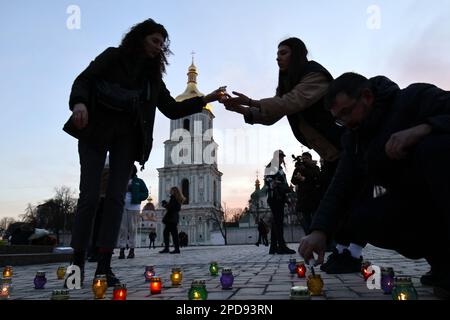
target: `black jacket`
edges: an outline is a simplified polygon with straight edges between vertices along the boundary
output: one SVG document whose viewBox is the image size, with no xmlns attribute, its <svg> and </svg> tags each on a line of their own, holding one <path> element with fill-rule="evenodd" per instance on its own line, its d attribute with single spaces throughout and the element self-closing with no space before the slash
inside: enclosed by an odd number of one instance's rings
<svg viewBox="0 0 450 320">
<path fill-rule="evenodd" d="M 390 160 L 385 153 L 385 146 L 392 134 L 425 123 L 431 125 L 434 134 L 445 133 L 450 134 L 450 93 L 429 84 L 414 84 L 402 90 L 393 82 L 384 76 L 370 79 L 375 96 L 374 108 L 368 118 L 355 130 L 347 130 L 342 139 L 343 150 L 339 164 L 332 182 L 314 217 L 311 230 L 320 230 L 332 235 L 348 209 L 351 201 L 359 197 L 371 196 L 374 185 L 382 186 L 388 190 L 396 190 L 404 187 L 404 181 L 408 178 L 404 169 L 405 165 L 410 159 L 399 161 Z"/>
<path fill-rule="evenodd" d="M 291 183 L 297 186 L 297 198 L 298 208 L 300 211 L 311 212 L 315 211 L 317 209 L 320 199 L 320 177 L 321 173 L 319 167 L 313 163 L 301 163 L 294 171 L 291 179 Z M 303 182 L 295 177 L 299 172 L 305 179 Z"/>
<path fill-rule="evenodd" d="M 71 111 L 76 103 L 83 103 L 87 106 L 89 114 L 89 124 L 90 130 L 88 136 L 83 138 L 93 143 L 104 144 L 106 140 L 106 136 L 114 123 L 131 121 L 124 113 L 105 112 L 96 107 L 94 89 L 96 80 L 104 80 L 111 83 L 119 84 L 122 88 L 142 91 L 141 117 L 133 130 L 136 130 L 136 136 L 139 141 L 139 150 L 134 159 L 143 166 L 148 159 L 152 148 L 153 138 L 153 130 L 156 108 L 160 110 L 165 116 L 171 119 L 178 119 L 201 111 L 205 105 L 202 97 L 197 97 L 180 102 L 176 102 L 171 96 L 162 79 L 152 71 L 149 59 L 131 59 L 119 48 L 110 47 L 97 57 L 76 79 L 72 87 L 69 104 Z"/>
<path fill-rule="evenodd" d="M 162 222 L 165 224 L 171 223 L 172 224 L 178 224 L 179 222 L 179 213 L 181 209 L 181 204 L 176 200 L 174 196 L 171 196 L 169 201 L 166 207 L 166 212 L 163 218 Z"/>
</svg>

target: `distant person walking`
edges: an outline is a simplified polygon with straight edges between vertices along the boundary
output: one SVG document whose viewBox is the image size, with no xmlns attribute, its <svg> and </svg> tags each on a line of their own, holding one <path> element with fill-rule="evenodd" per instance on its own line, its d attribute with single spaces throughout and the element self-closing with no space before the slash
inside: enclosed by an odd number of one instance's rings
<svg viewBox="0 0 450 320">
<path fill-rule="evenodd" d="M 259 246 L 261 243 L 267 246 L 269 245 L 267 236 L 268 232 L 267 226 L 263 219 L 261 217 L 258 222 L 258 241 L 256 242 L 256 246 Z"/>
<path fill-rule="evenodd" d="M 151 249 L 153 244 L 153 249 L 155 249 L 155 241 L 157 237 L 157 236 L 156 232 L 152 231 L 149 234 L 150 243 L 149 245 L 149 249 Z"/>
<path fill-rule="evenodd" d="M 170 252 L 172 254 L 179 254 L 180 250 L 178 232 L 177 226 L 179 222 L 179 213 L 181 209 L 181 205 L 185 202 L 185 198 L 177 187 L 172 187 L 170 191 L 170 199 L 166 206 L 166 212 L 162 220 L 165 225 L 163 233 L 165 248 L 159 253 L 169 253 L 170 239 L 171 234 L 174 246 L 174 250 Z"/>
</svg>

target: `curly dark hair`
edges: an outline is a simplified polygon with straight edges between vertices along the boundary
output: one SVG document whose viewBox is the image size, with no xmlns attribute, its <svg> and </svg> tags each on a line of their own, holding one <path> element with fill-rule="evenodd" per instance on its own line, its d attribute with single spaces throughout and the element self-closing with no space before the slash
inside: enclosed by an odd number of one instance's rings
<svg viewBox="0 0 450 320">
<path fill-rule="evenodd" d="M 157 23 L 152 19 L 148 19 L 135 25 L 131 28 L 129 32 L 125 34 L 119 47 L 127 54 L 133 56 L 137 57 L 141 57 L 145 55 L 144 44 L 144 40 L 147 36 L 155 33 L 159 33 L 163 36 L 164 40 L 164 44 L 159 57 L 154 58 L 158 61 L 154 61 L 159 65 L 160 76 L 166 72 L 166 66 L 169 64 L 167 59 L 168 55 L 172 54 L 169 48 L 170 44 L 169 36 L 167 31 L 163 25 Z"/>
<path fill-rule="evenodd" d="M 305 65 L 308 61 L 307 57 L 308 51 L 304 42 L 297 38 L 293 37 L 283 41 L 279 43 L 278 47 L 283 46 L 288 46 L 291 50 L 291 54 L 290 61 L 287 71 L 281 71 L 280 69 L 279 76 L 278 87 L 276 93 L 276 95 L 280 97 L 292 90 L 299 82 L 301 80 L 300 76 L 303 69 Z"/>
</svg>

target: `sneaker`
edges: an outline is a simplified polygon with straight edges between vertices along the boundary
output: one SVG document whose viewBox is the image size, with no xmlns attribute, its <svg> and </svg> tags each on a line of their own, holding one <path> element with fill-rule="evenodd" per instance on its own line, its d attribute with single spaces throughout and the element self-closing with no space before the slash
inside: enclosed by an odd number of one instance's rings
<svg viewBox="0 0 450 320">
<path fill-rule="evenodd" d="M 113 270 L 109 269 L 106 274 L 106 278 L 108 287 L 113 287 L 121 284 L 120 280 L 118 279 L 112 271 Z M 95 276 L 102 274 L 97 272 L 96 271 Z"/>
<path fill-rule="evenodd" d="M 164 249 L 160 251 L 158 252 L 162 254 L 165 253 L 169 253 L 169 249 L 167 248 Z"/>
<path fill-rule="evenodd" d="M 339 255 L 339 254 L 336 248 L 334 248 L 331 254 L 328 256 L 327 261 L 320 266 L 320 270 L 324 272 L 326 272 L 331 265 L 336 261 Z"/>
<path fill-rule="evenodd" d="M 180 250 L 178 249 L 174 249 L 176 250 L 170 251 L 170 254 L 180 254 Z"/>
<path fill-rule="evenodd" d="M 340 274 L 357 273 L 361 271 L 361 264 L 363 260 L 362 255 L 359 259 L 353 257 L 348 249 L 344 249 L 342 254 L 340 254 L 334 259 L 334 263 L 330 264 L 326 269 L 326 274 Z"/>
<path fill-rule="evenodd" d="M 259 247 L 259 243 L 257 242 L 254 244 Z"/>
<path fill-rule="evenodd" d="M 112 271 L 110 269 L 110 273 L 109 271 L 106 276 L 107 276 L 107 281 L 108 287 L 114 287 L 121 284 L 120 280 L 116 277 Z"/>
</svg>

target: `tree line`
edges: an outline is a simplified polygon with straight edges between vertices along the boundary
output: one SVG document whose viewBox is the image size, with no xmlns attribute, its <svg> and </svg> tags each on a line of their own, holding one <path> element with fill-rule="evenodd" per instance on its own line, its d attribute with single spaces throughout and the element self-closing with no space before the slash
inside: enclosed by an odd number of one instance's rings
<svg viewBox="0 0 450 320">
<path fill-rule="evenodd" d="M 5 217 L 0 220 L 0 235 L 4 236 L 8 236 L 7 231 L 19 227 L 24 224 L 27 224 L 33 228 L 45 229 L 53 233 L 56 237 L 58 243 L 60 243 L 60 234 L 65 231 L 70 231 L 72 228 L 76 211 L 77 200 L 75 197 L 75 191 L 66 186 L 63 186 L 55 188 L 55 195 L 50 199 L 46 200 L 41 203 L 36 205 L 28 204 L 23 215 L 19 215 L 19 220 L 9 217 Z"/>
</svg>

